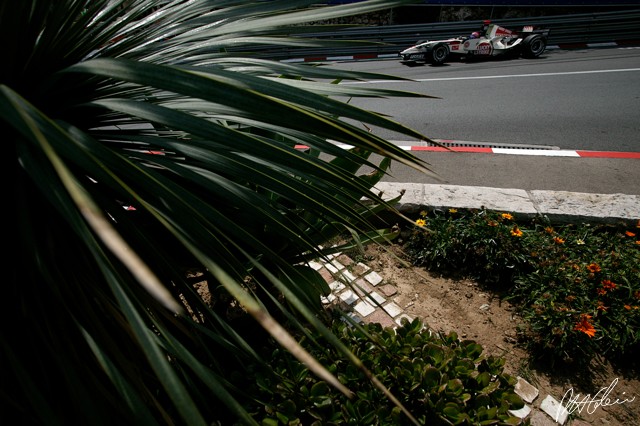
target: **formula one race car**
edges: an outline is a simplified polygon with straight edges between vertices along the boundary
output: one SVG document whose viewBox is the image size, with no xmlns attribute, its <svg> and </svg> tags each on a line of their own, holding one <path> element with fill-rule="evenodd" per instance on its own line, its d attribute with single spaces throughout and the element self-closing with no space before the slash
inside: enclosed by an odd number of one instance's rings
<svg viewBox="0 0 640 426">
<path fill-rule="evenodd" d="M 470 36 L 431 41 L 422 41 L 411 47 L 399 52 L 402 63 L 407 65 L 418 62 L 423 62 L 435 65 L 441 65 L 449 58 L 454 56 L 460 59 L 501 56 L 535 58 L 541 55 L 546 48 L 549 33 L 549 29 L 539 29 L 532 26 L 524 26 L 520 31 L 512 31 L 485 20 L 482 31 L 473 32 Z"/>
</svg>

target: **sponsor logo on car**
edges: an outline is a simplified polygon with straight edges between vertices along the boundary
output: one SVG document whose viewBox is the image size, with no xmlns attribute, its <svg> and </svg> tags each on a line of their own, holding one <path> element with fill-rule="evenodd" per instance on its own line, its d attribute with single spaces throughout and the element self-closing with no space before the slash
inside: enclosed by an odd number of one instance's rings
<svg viewBox="0 0 640 426">
<path fill-rule="evenodd" d="M 492 51 L 492 47 L 490 43 L 486 42 L 485 42 L 478 44 L 476 53 L 479 55 L 491 55 Z"/>
</svg>

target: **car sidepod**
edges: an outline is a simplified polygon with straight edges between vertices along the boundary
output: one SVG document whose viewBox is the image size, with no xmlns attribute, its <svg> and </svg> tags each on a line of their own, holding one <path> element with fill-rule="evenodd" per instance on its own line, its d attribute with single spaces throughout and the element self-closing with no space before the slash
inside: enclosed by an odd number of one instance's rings
<svg viewBox="0 0 640 426">
<path fill-rule="evenodd" d="M 480 56 L 493 56 L 494 52 L 494 50 L 493 46 L 491 42 L 487 40 L 481 40 L 477 45 L 474 54 Z"/>
</svg>

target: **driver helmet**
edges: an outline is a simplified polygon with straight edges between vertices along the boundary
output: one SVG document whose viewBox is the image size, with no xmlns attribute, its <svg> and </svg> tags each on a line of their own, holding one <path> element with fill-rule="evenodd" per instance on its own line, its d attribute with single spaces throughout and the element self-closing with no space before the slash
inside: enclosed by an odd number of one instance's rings
<svg viewBox="0 0 640 426">
<path fill-rule="evenodd" d="M 476 31 L 475 31 L 471 33 L 470 38 L 473 39 L 478 38 L 480 37 L 480 33 Z"/>
</svg>

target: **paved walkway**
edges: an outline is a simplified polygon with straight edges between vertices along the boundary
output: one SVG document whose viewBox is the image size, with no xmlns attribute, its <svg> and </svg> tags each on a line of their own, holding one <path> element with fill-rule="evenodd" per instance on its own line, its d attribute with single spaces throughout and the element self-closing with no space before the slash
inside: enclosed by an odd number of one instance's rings
<svg viewBox="0 0 640 426">
<path fill-rule="evenodd" d="M 349 257 L 343 254 L 331 255 L 329 262 L 312 262 L 311 266 L 320 273 L 328 284 L 332 291 L 330 295 L 322 300 L 324 304 L 336 303 L 356 322 L 372 322 L 379 323 L 384 327 L 395 328 L 402 324 L 403 318 L 412 322 L 413 318 L 404 313 L 403 309 L 393 301 L 393 296 L 397 294 L 397 288 L 393 285 L 386 282 L 382 276 L 363 263 L 355 262 Z"/>
</svg>

